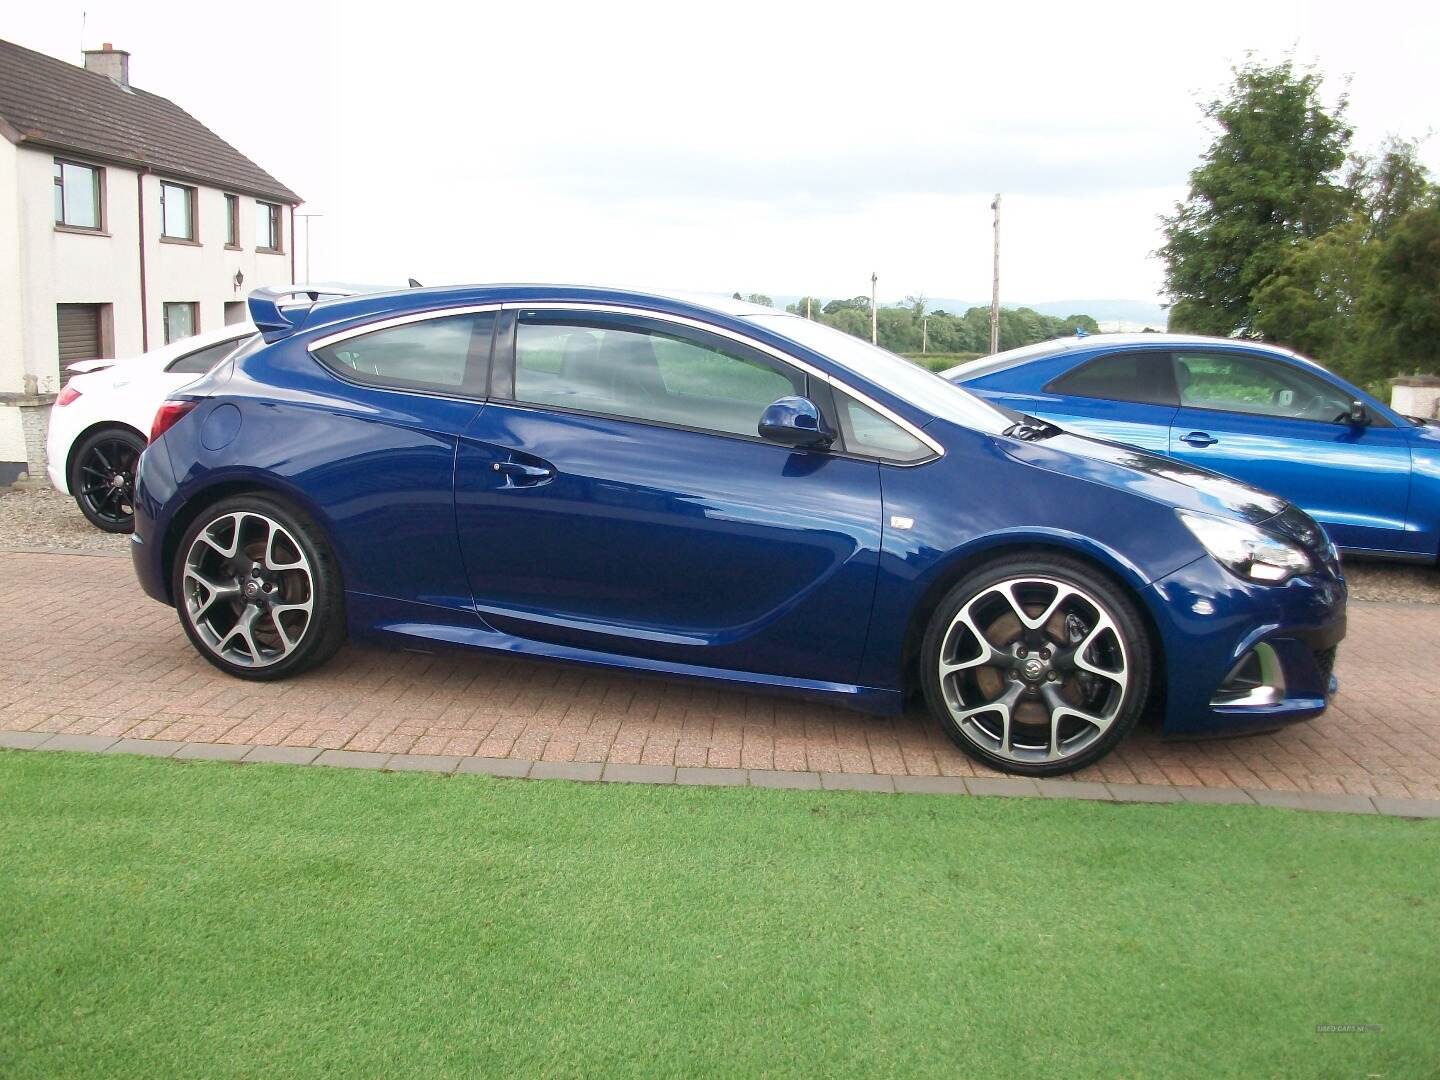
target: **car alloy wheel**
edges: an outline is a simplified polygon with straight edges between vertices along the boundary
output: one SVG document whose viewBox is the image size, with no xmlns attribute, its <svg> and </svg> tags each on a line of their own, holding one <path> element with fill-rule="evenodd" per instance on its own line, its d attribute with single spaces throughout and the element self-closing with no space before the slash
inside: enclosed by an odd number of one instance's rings
<svg viewBox="0 0 1440 1080">
<path fill-rule="evenodd" d="M 265 668 L 280 663 L 302 646 L 314 620 L 316 590 L 314 570 L 302 546 L 285 526 L 268 515 L 253 511 L 236 511 L 214 518 L 196 534 L 185 557 L 181 597 L 188 623 L 200 643 L 218 658 L 239 668 Z"/>
<path fill-rule="evenodd" d="M 930 651 L 941 719 L 956 742 L 982 760 L 1009 771 L 1043 775 L 1070 771 L 1098 758 L 1134 723 L 1148 686 L 1148 650 L 1136 639 L 1134 615 L 1120 616 L 1105 587 L 1092 588 L 1041 572 L 993 577 L 968 593 L 946 618 L 937 647 Z"/>
<path fill-rule="evenodd" d="M 133 530 L 135 477 L 139 458 L 145 447 L 144 440 L 128 432 L 106 431 L 87 439 L 77 454 L 71 483 L 72 491 L 83 513 L 96 526 L 106 531 L 127 532 Z"/>
</svg>

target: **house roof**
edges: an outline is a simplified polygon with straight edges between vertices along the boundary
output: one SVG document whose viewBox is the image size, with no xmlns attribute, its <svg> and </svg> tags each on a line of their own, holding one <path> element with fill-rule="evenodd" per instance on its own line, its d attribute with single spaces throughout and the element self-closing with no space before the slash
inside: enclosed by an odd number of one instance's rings
<svg viewBox="0 0 1440 1080">
<path fill-rule="evenodd" d="M 300 197 L 170 100 L 133 87 L 125 90 L 105 76 L 0 39 L 0 129 L 12 142 L 46 147 L 136 168 L 145 167 L 164 175 L 293 204 L 301 202 Z"/>
</svg>

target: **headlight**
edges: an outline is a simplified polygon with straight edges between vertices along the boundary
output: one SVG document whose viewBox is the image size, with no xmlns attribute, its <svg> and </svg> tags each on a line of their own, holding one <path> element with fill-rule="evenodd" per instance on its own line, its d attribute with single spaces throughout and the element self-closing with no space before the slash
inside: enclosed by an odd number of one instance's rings
<svg viewBox="0 0 1440 1080">
<path fill-rule="evenodd" d="M 1296 575 L 1311 572 L 1315 568 L 1311 559 L 1302 549 L 1246 523 L 1180 511 L 1179 518 L 1214 559 L 1242 579 L 1276 585 Z"/>
</svg>

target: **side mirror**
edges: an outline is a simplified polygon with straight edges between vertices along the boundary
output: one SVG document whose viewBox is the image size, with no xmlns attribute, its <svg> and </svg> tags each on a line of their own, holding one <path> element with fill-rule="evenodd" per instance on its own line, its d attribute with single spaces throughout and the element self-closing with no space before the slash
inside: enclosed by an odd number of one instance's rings
<svg viewBox="0 0 1440 1080">
<path fill-rule="evenodd" d="M 1357 427 L 1368 426 L 1371 422 L 1371 417 L 1365 404 L 1358 400 L 1354 400 L 1346 417 L 1347 422 L 1351 425 Z"/>
<path fill-rule="evenodd" d="M 760 436 L 770 441 L 798 448 L 827 447 L 834 441 L 835 433 L 831 430 L 813 401 L 802 396 L 787 396 L 779 399 L 767 407 L 761 417 L 758 426 Z"/>
</svg>

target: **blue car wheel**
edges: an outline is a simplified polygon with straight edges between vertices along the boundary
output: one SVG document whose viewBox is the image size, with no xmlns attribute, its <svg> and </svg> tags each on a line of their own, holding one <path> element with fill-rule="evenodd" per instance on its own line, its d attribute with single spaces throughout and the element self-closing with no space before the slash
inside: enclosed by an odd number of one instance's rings
<svg viewBox="0 0 1440 1080">
<path fill-rule="evenodd" d="M 1052 775 L 1080 769 L 1105 755 L 1137 722 L 1149 695 L 1153 649 L 1135 605 L 1123 591 L 1084 564 L 1058 556 L 1012 558 L 989 564 L 960 581 L 939 605 L 928 629 L 922 652 L 922 679 L 928 704 L 952 740 L 966 753 L 994 769 L 1034 776 Z"/>
<path fill-rule="evenodd" d="M 173 593 L 182 626 L 201 655 L 221 670 L 244 679 L 268 681 L 287 677 L 328 660 L 345 640 L 343 594 L 336 562 L 322 533 L 305 515 L 271 498 L 243 496 L 223 500 L 201 511 L 182 539 L 174 564 Z"/>
</svg>

